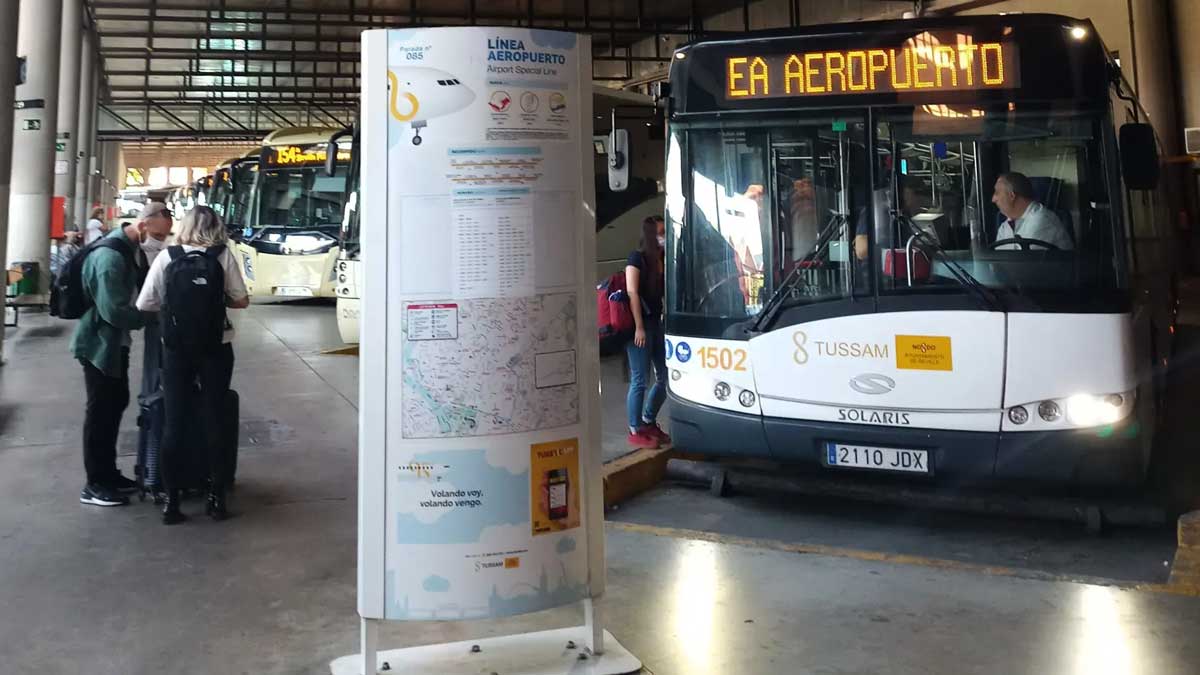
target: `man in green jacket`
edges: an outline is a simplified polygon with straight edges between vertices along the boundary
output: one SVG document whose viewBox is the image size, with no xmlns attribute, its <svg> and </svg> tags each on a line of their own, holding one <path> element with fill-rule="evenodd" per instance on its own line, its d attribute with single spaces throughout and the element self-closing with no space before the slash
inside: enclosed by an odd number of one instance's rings
<svg viewBox="0 0 1200 675">
<path fill-rule="evenodd" d="M 87 481 L 80 495 L 81 503 L 102 506 L 117 506 L 129 503 L 125 494 L 137 490 L 136 482 L 122 475 L 116 465 L 116 445 L 122 415 L 129 402 L 129 354 L 132 330 L 143 328 L 143 317 L 135 307 L 139 270 L 137 262 L 139 247 L 152 248 L 151 240 L 164 241 L 170 233 L 173 216 L 163 203 L 151 202 L 146 205 L 138 223 L 112 232 L 106 236 L 120 241 L 119 250 L 102 246 L 89 253 L 83 265 L 83 286 L 93 304 L 79 320 L 69 348 L 83 366 L 87 399 L 83 435 L 83 455 Z"/>
</svg>

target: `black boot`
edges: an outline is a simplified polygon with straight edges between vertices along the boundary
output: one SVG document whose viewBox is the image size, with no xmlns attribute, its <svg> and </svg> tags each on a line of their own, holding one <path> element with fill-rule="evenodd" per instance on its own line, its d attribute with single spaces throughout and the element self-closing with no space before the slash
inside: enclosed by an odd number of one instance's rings
<svg viewBox="0 0 1200 675">
<path fill-rule="evenodd" d="M 211 489 L 207 498 L 205 510 L 206 514 L 216 521 L 221 521 L 228 518 L 226 496 L 224 487 L 214 485 Z"/>
<path fill-rule="evenodd" d="M 178 489 L 167 490 L 167 494 L 162 514 L 162 520 L 165 525 L 174 525 L 185 521 L 186 517 L 180 510 L 181 497 Z"/>
</svg>

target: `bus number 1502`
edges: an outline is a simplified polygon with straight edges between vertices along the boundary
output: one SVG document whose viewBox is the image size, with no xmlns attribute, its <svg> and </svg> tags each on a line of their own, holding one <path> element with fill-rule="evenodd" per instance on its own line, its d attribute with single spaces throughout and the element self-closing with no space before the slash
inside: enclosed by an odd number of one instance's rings
<svg viewBox="0 0 1200 675">
<path fill-rule="evenodd" d="M 714 369 L 743 372 L 747 370 L 746 366 L 747 354 L 744 349 L 733 349 L 721 347 L 704 347 L 697 351 L 702 367 L 709 369 Z"/>
</svg>

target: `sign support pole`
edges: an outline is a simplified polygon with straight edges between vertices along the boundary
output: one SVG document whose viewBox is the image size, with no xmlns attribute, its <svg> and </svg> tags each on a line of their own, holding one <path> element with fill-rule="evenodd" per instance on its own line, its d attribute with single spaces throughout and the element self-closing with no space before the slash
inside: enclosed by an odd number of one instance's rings
<svg viewBox="0 0 1200 675">
<path fill-rule="evenodd" d="M 370 618 L 361 618 L 361 653 L 363 658 L 362 665 L 362 673 L 374 675 L 379 667 L 377 655 L 378 633 L 378 621 Z"/>
</svg>

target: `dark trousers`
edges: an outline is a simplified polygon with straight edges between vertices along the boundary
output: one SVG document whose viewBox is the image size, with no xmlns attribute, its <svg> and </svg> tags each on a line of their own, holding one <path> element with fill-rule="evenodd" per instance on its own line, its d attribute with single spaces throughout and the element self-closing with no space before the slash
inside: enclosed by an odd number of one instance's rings
<svg viewBox="0 0 1200 675">
<path fill-rule="evenodd" d="M 87 360 L 82 360 L 87 398 L 83 430 L 83 456 L 87 482 L 91 484 L 108 484 L 119 474 L 116 464 L 116 447 L 122 415 L 130 400 L 128 372 L 129 366 L 129 349 L 122 349 L 120 377 L 107 376 Z"/>
<path fill-rule="evenodd" d="M 184 354 L 164 346 L 162 379 L 165 408 L 165 429 L 161 449 L 162 473 L 165 486 L 168 490 L 180 488 L 182 482 L 180 474 L 183 453 L 196 451 L 197 446 L 202 446 L 207 455 L 210 475 L 214 489 L 222 489 L 223 476 L 227 476 L 226 453 L 222 451 L 224 417 L 223 407 L 231 382 L 234 360 L 232 344 L 226 344 L 211 354 L 198 356 Z M 200 388 L 198 395 L 195 388 L 198 381 Z M 193 434 L 200 435 L 194 441 Z"/>
</svg>

